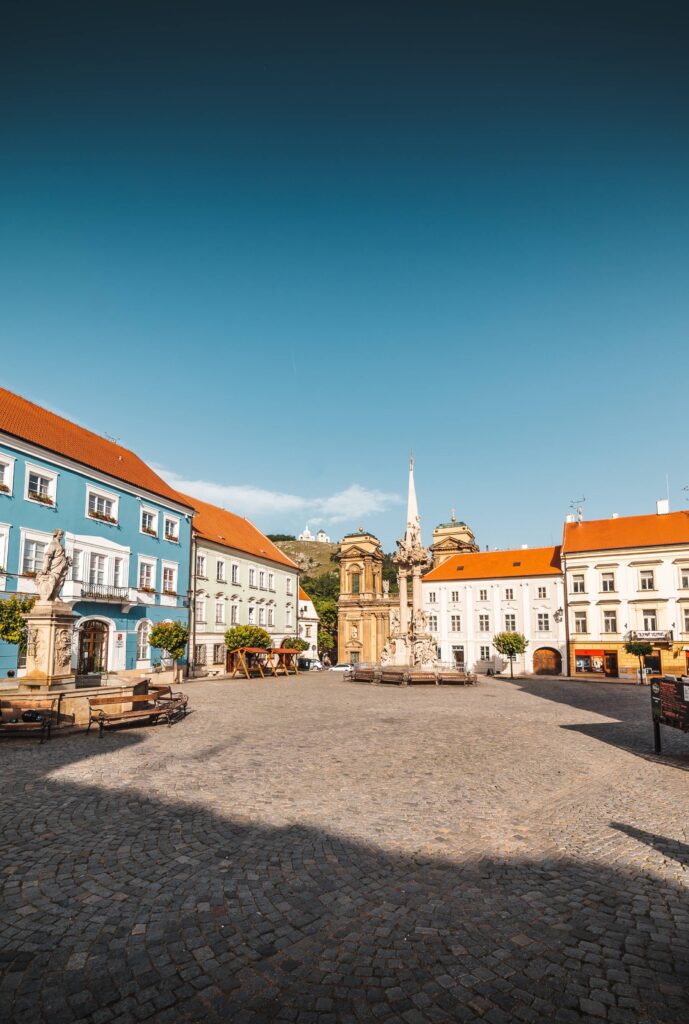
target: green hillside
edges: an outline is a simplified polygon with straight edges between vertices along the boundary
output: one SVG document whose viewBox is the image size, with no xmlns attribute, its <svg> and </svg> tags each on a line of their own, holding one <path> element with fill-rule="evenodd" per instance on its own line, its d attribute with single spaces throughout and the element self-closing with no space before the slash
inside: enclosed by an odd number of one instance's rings
<svg viewBox="0 0 689 1024">
<path fill-rule="evenodd" d="M 293 560 L 306 575 L 310 577 L 320 576 L 338 569 L 338 564 L 332 558 L 338 550 L 339 545 L 332 543 L 328 544 L 311 541 L 281 540 L 275 542 L 277 547 Z"/>
</svg>

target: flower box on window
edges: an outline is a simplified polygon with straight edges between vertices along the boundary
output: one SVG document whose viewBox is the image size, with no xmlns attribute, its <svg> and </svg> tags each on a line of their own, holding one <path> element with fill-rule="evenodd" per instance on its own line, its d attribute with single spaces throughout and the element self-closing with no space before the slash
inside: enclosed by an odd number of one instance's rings
<svg viewBox="0 0 689 1024">
<path fill-rule="evenodd" d="M 93 518 L 99 521 L 111 524 L 116 524 L 117 522 L 116 518 L 112 516 L 93 510 L 89 510 L 88 514 L 90 518 Z"/>
<path fill-rule="evenodd" d="M 28 493 L 29 498 L 45 505 L 49 505 L 50 506 L 54 505 L 53 499 L 48 495 L 33 491 L 29 490 Z"/>
<path fill-rule="evenodd" d="M 154 537 L 157 537 L 157 531 L 142 524 L 141 530 L 142 532 Z"/>
<path fill-rule="evenodd" d="M 140 584 L 138 587 L 139 592 L 151 594 L 155 593 L 155 589 L 153 586 L 149 586 Z"/>
<path fill-rule="evenodd" d="M 0 483 L 0 493 L 8 493 L 11 491 L 10 490 L 9 486 L 3 483 Z"/>
<path fill-rule="evenodd" d="M 177 597 L 177 593 L 176 590 L 170 589 L 164 589 L 162 593 L 166 596 L 173 597 Z"/>
<path fill-rule="evenodd" d="M 31 578 L 35 578 L 37 575 L 37 571 L 35 570 L 25 570 L 21 575 L 25 577 Z"/>
</svg>

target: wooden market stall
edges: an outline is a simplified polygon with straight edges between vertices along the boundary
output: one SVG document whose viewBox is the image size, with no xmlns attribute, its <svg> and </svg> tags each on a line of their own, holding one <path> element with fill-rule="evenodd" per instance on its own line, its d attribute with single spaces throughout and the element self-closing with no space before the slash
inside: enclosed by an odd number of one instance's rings
<svg viewBox="0 0 689 1024">
<path fill-rule="evenodd" d="M 249 678 L 265 677 L 265 669 L 269 667 L 269 658 L 270 652 L 264 648 L 250 647 L 242 647 L 226 652 L 226 670 L 230 678 L 235 678 L 239 675 Z"/>
<path fill-rule="evenodd" d="M 300 652 L 296 650 L 287 648 L 273 648 L 268 651 L 268 666 L 274 676 L 296 674 L 300 674 L 297 663 Z"/>
</svg>

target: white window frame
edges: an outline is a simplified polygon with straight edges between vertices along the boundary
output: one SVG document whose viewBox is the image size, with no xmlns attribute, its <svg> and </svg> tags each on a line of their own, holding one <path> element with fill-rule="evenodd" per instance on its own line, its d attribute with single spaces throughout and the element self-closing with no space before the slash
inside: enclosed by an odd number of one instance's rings
<svg viewBox="0 0 689 1024">
<path fill-rule="evenodd" d="M 59 473 L 45 468 L 32 463 L 26 462 L 25 467 L 24 499 L 35 504 L 53 508 L 57 506 L 57 486 Z M 48 497 L 51 499 L 49 504 L 38 500 L 29 496 L 29 478 L 32 473 L 42 476 L 48 480 Z"/>
<path fill-rule="evenodd" d="M 139 532 L 145 536 L 153 537 L 157 539 L 159 536 L 159 514 L 158 510 L 150 506 L 144 505 L 140 505 L 139 526 Z M 143 528 L 143 521 L 144 513 L 145 513 L 153 517 L 153 527 L 154 533 L 150 533 Z"/>
<path fill-rule="evenodd" d="M 14 490 L 14 483 L 15 457 L 9 455 L 4 452 L 0 452 L 0 462 L 5 468 L 5 478 L 2 485 L 8 490 L 0 490 L 0 496 L 12 497 Z"/>
<path fill-rule="evenodd" d="M 478 632 L 490 632 L 490 615 L 487 613 L 481 613 L 478 617 Z"/>
<path fill-rule="evenodd" d="M 689 633 L 689 608 L 685 607 L 683 610 L 683 622 L 684 628 L 682 632 Z"/>
<path fill-rule="evenodd" d="M 143 619 L 136 625 L 136 661 L 138 666 L 142 663 L 150 664 L 151 652 L 149 638 L 153 625 L 149 619 Z M 140 657 L 140 638 L 146 628 L 146 649 L 147 653 Z"/>
<path fill-rule="evenodd" d="M 658 613 L 656 609 L 642 609 L 643 631 L 658 631 Z M 651 620 L 653 624 L 650 624 Z"/>
<path fill-rule="evenodd" d="M 294 589 L 293 588 L 293 577 L 288 575 L 286 578 L 286 594 L 289 596 L 293 596 Z"/>
<path fill-rule="evenodd" d="M 136 586 L 139 593 L 144 594 L 150 597 L 154 597 L 156 589 L 157 559 L 147 556 L 138 555 L 137 580 Z M 143 566 L 147 566 L 151 568 L 152 584 L 153 584 L 152 591 L 143 590 L 141 586 L 142 575 L 141 571 Z"/>
<path fill-rule="evenodd" d="M 275 592 L 275 574 L 272 572 L 268 572 L 268 590 L 271 592 Z"/>
<path fill-rule="evenodd" d="M 516 632 L 516 613 L 509 612 L 505 614 L 505 631 L 510 632 Z"/>
<path fill-rule="evenodd" d="M 226 560 L 223 558 L 217 558 L 216 563 L 216 582 L 225 583 L 227 582 L 226 571 Z"/>
<path fill-rule="evenodd" d="M 218 625 L 222 626 L 226 625 L 225 616 L 225 601 L 221 599 L 216 599 L 215 604 L 215 625 L 218 626 Z"/>
<path fill-rule="evenodd" d="M 256 625 L 256 604 L 248 604 L 248 625 Z"/>
<path fill-rule="evenodd" d="M 575 610 L 573 618 L 574 623 L 573 630 L 574 633 L 583 634 L 588 634 L 588 616 L 586 611 L 582 610 Z M 583 620 L 583 628 L 579 625 L 577 620 Z"/>
<path fill-rule="evenodd" d="M 86 485 L 85 506 L 85 518 L 92 522 L 96 522 L 111 526 L 118 525 L 119 521 L 119 495 L 101 488 L 88 484 Z M 113 516 L 114 522 L 110 522 L 99 518 L 90 514 L 89 505 L 91 494 L 104 500 L 113 502 Z"/>
<path fill-rule="evenodd" d="M 179 566 L 177 562 L 173 562 L 166 560 L 161 560 L 161 593 L 166 597 L 178 596 L 178 588 Z M 173 574 L 173 587 L 174 593 L 165 594 L 164 579 L 166 570 L 171 570 Z"/>
<path fill-rule="evenodd" d="M 458 603 L 459 599 L 459 591 L 452 591 L 451 594 L 451 602 Z"/>
<path fill-rule="evenodd" d="M 230 624 L 233 626 L 239 623 L 239 604 L 235 601 L 231 603 L 230 612 Z"/>
<path fill-rule="evenodd" d="M 680 569 L 680 589 L 689 589 L 689 566 L 681 566 Z"/>
<path fill-rule="evenodd" d="M 505 589 L 505 600 L 510 601 L 514 600 L 514 590 L 511 586 Z"/>
<path fill-rule="evenodd" d="M 275 626 L 275 611 L 273 607 L 268 607 L 268 619 L 267 626 Z"/>
<path fill-rule="evenodd" d="M 435 591 L 429 591 L 428 595 L 429 603 L 433 604 L 437 603 L 437 596 Z"/>
<path fill-rule="evenodd" d="M 206 594 L 197 594 L 195 599 L 194 616 L 195 625 L 206 625 Z"/>
<path fill-rule="evenodd" d="M 170 543 L 180 544 L 180 528 L 181 520 L 177 517 L 164 512 L 163 525 L 163 539 Z M 167 527 L 169 523 L 175 524 L 176 536 L 170 538 L 167 534 Z"/>
<path fill-rule="evenodd" d="M 260 604 L 258 614 L 258 625 L 265 626 L 265 607 Z"/>
<path fill-rule="evenodd" d="M 265 591 L 266 587 L 266 574 L 265 570 L 259 570 L 259 577 L 258 575 L 259 583 L 259 588 Z"/>
<path fill-rule="evenodd" d="M 655 572 L 651 569 L 644 569 L 639 571 L 639 590 L 644 592 L 655 591 L 656 587 L 655 584 Z M 649 581 L 650 576 L 650 586 L 646 585 Z"/>
<path fill-rule="evenodd" d="M 614 610 L 603 610 L 603 634 L 618 634 L 617 611 L 613 609 Z M 609 628 L 611 621 L 614 628 Z"/>
<path fill-rule="evenodd" d="M 43 544 L 47 547 L 50 543 L 52 538 L 52 534 L 34 530 L 22 528 L 20 532 L 20 547 L 18 567 L 18 575 L 24 576 L 24 566 L 25 548 L 27 542 L 34 542 Z M 33 577 L 25 577 L 27 579 Z"/>
<path fill-rule="evenodd" d="M 548 612 L 539 612 L 537 615 L 537 632 L 550 632 L 550 616 Z"/>
<path fill-rule="evenodd" d="M 237 562 L 232 562 L 231 569 L 231 576 L 230 581 L 232 585 L 239 586 L 240 584 L 240 564 Z"/>
<path fill-rule="evenodd" d="M 490 645 L 480 645 L 480 661 L 487 661 L 491 660 Z"/>
<path fill-rule="evenodd" d="M 615 593 L 615 584 L 616 584 L 614 571 L 608 570 L 601 572 L 601 593 Z"/>
<path fill-rule="evenodd" d="M 195 576 L 196 578 L 207 579 L 207 557 L 205 553 L 197 551 L 196 554 L 196 559 L 194 568 Z M 199 566 L 202 565 L 202 569 L 200 572 Z"/>
<path fill-rule="evenodd" d="M 581 573 L 577 573 L 572 575 L 572 594 L 582 594 L 586 593 L 586 585 L 585 574 Z"/>
<path fill-rule="evenodd" d="M 256 568 L 250 565 L 248 575 L 248 586 L 253 589 L 257 589 L 256 580 Z"/>
<path fill-rule="evenodd" d="M 461 614 L 452 614 L 450 617 L 450 628 L 451 632 L 461 632 Z"/>
<path fill-rule="evenodd" d="M 9 548 L 9 544 L 11 525 L 4 523 L 0 523 L 0 570 L 4 570 L 0 574 L 0 589 L 4 589 L 5 583 L 5 577 L 4 573 L 7 571 L 7 567 Z"/>
<path fill-rule="evenodd" d="M 437 614 L 433 613 L 428 616 L 428 627 L 431 633 L 438 633 L 438 618 Z"/>
<path fill-rule="evenodd" d="M 291 606 L 292 605 L 288 605 L 285 610 L 285 620 L 286 628 L 292 628 L 292 616 L 293 610 Z M 288 579 L 292 579 L 289 576 Z"/>
<path fill-rule="evenodd" d="M 538 599 L 542 600 L 547 598 L 547 590 L 546 586 L 538 586 L 537 591 Z"/>
<path fill-rule="evenodd" d="M 225 661 L 225 647 L 224 643 L 220 642 L 213 643 L 213 664 L 223 664 Z M 215 656 L 219 653 L 219 657 Z"/>
</svg>

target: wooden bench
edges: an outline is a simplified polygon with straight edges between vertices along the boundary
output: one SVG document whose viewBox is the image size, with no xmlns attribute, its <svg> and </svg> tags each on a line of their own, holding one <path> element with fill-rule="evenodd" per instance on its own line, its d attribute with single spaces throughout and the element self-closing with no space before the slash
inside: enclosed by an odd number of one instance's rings
<svg viewBox="0 0 689 1024">
<path fill-rule="evenodd" d="M 428 670 L 416 668 L 410 668 L 408 672 L 408 684 L 423 684 L 438 685 L 438 677 L 436 671 L 432 669 Z"/>
<path fill-rule="evenodd" d="M 398 685 L 408 685 L 409 678 L 408 671 L 405 667 L 395 666 L 382 667 L 380 674 L 380 683 L 390 683 Z"/>
<path fill-rule="evenodd" d="M 367 682 L 372 684 L 378 682 L 378 672 L 375 665 L 357 663 L 352 670 L 352 680 L 356 682 Z"/>
<path fill-rule="evenodd" d="M 477 677 L 475 673 L 469 672 L 468 673 L 458 669 L 441 669 L 438 673 L 438 683 L 443 684 L 475 685 L 477 681 Z"/>
<path fill-rule="evenodd" d="M 39 737 L 41 745 L 47 739 L 51 739 L 51 730 L 53 722 L 57 720 L 57 713 L 56 706 L 59 707 L 59 698 L 23 698 L 11 696 L 0 700 L 0 735 L 9 736 L 33 735 Z M 32 722 L 22 721 L 22 715 L 27 711 L 35 711 L 41 715 L 41 720 Z"/>
<path fill-rule="evenodd" d="M 180 691 L 173 691 L 171 686 L 162 684 L 149 684 L 149 693 L 153 695 L 158 703 L 167 705 L 178 714 L 185 716 L 187 711 L 188 699 L 188 695 Z"/>
<path fill-rule="evenodd" d="M 99 739 L 103 737 L 105 726 L 118 725 L 134 721 L 148 721 L 151 725 L 163 718 L 170 727 L 179 712 L 163 700 L 159 702 L 153 694 L 124 694 L 88 697 L 89 707 L 89 719 L 88 732 L 95 721 L 99 726 Z M 128 704 L 130 708 L 123 709 Z"/>
</svg>

